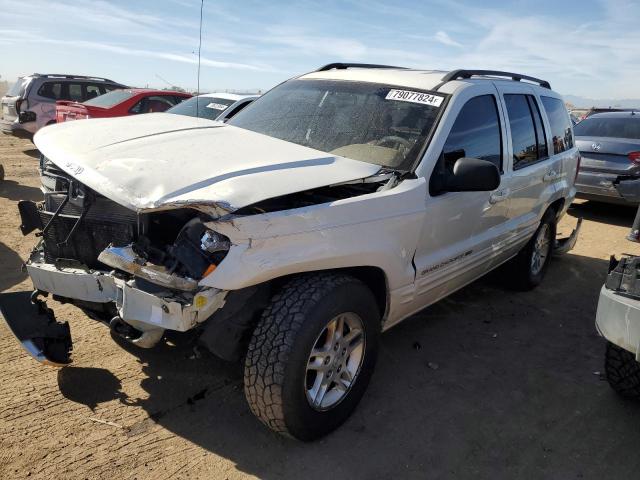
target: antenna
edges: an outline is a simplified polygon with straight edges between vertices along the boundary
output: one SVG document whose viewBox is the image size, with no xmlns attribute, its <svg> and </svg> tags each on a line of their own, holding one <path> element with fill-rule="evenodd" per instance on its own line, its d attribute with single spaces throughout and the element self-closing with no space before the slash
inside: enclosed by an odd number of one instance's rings
<svg viewBox="0 0 640 480">
<path fill-rule="evenodd" d="M 199 34 L 198 57 L 197 79 L 196 114 L 196 118 L 199 118 L 199 107 L 200 85 L 201 58 L 202 31 L 203 15 L 203 10 L 204 0 L 201 0 L 200 17 Z"/>
<path fill-rule="evenodd" d="M 158 74 L 156 72 L 155 76 L 159 79 L 163 81 L 165 83 L 170 87 L 171 87 L 175 86 L 172 84 L 167 80 Z"/>
</svg>

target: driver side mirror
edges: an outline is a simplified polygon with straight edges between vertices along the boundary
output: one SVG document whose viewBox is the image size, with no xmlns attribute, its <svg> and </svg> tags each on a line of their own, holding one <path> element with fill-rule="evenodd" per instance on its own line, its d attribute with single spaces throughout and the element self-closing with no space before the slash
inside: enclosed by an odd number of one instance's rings
<svg viewBox="0 0 640 480">
<path fill-rule="evenodd" d="M 446 180 L 446 191 L 452 192 L 475 191 L 491 191 L 497 189 L 500 184 L 500 173 L 497 167 L 492 162 L 475 158 L 464 157 L 457 160 L 453 167 L 453 173 L 448 176 Z"/>
</svg>

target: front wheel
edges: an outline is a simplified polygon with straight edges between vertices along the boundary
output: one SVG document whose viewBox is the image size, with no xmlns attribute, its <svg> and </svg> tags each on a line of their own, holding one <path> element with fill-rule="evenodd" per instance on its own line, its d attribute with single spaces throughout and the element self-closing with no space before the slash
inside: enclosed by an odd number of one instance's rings
<svg viewBox="0 0 640 480">
<path fill-rule="evenodd" d="M 250 342 L 245 364 L 245 394 L 252 412 L 264 423 L 276 432 L 305 441 L 314 440 L 332 431 L 347 419 L 362 397 L 370 380 L 376 361 L 380 328 L 380 317 L 375 299 L 369 289 L 359 280 L 344 274 L 320 273 L 301 276 L 291 281 L 273 299 L 263 314 Z"/>
<path fill-rule="evenodd" d="M 635 355 L 620 347 L 608 341 L 605 356 L 605 369 L 606 379 L 615 392 L 624 397 L 635 399 L 640 399 L 640 363 L 637 362 Z"/>
</svg>

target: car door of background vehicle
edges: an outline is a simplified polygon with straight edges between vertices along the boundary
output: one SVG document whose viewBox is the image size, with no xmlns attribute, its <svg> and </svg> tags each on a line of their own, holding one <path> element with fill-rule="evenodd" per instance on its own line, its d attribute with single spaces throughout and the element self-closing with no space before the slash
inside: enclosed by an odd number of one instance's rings
<svg viewBox="0 0 640 480">
<path fill-rule="evenodd" d="M 507 222 L 508 175 L 505 171 L 504 122 L 497 91 L 492 83 L 485 82 L 459 92 L 454 107 L 443 120 L 441 131 L 448 133 L 437 136 L 429 150 L 436 158 L 432 172 L 425 168 L 427 178 L 430 183 L 430 193 L 425 200 L 426 204 L 425 221 L 415 256 L 416 278 L 416 304 L 420 307 L 430 304 L 469 283 L 483 274 L 496 262 L 496 256 L 501 253 L 494 246 L 500 243 L 508 232 L 504 229 Z M 495 192 L 450 192 L 437 194 L 434 190 L 439 175 L 445 174 L 455 161 L 463 156 L 480 158 L 494 162 L 502 172 L 501 186 Z"/>
<path fill-rule="evenodd" d="M 508 201 L 511 234 L 505 243 L 504 248 L 509 255 L 515 254 L 534 233 L 541 217 L 556 189 L 557 180 L 562 178 L 562 159 L 554 153 L 549 134 L 551 128 L 539 97 L 535 89 L 528 85 L 515 82 L 498 84 L 506 119 L 508 151 L 512 170 L 509 200 Z"/>
</svg>

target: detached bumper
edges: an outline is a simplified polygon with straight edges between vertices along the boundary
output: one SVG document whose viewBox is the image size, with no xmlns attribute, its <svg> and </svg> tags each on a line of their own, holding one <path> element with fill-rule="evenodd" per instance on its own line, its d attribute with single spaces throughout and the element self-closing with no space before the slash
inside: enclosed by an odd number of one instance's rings
<svg viewBox="0 0 640 480">
<path fill-rule="evenodd" d="M 183 332 L 191 329 L 208 318 L 217 310 L 223 306 L 227 292 L 212 288 L 204 289 L 194 294 L 178 294 L 168 291 L 150 293 L 137 286 L 136 281 L 118 278 L 108 272 L 84 270 L 79 268 L 61 267 L 42 261 L 41 254 L 35 253 L 25 267 L 36 289 L 69 299 L 98 303 L 114 303 L 122 320 L 141 332 L 150 332 L 156 330 L 173 330 Z"/>
<path fill-rule="evenodd" d="M 598 305 L 596 319 L 596 327 L 599 333 L 610 342 L 636 355 L 636 359 L 640 362 L 640 300 L 638 300 L 621 295 L 603 286 L 601 290 Z"/>
</svg>

